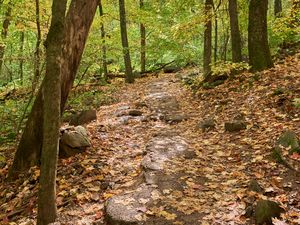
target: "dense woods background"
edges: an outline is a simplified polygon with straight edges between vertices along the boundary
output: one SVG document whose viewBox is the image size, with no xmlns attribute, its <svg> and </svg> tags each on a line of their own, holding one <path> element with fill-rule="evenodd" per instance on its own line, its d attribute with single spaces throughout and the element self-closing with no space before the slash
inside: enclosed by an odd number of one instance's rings
<svg viewBox="0 0 300 225">
<path fill-rule="evenodd" d="M 40 206 L 47 204 L 47 208 L 39 208 L 39 224 L 46 224 L 56 219 L 55 192 L 55 181 L 60 121 L 67 121 L 74 113 L 85 109 L 96 108 L 115 101 L 112 95 L 122 82 L 133 83 L 135 79 L 150 75 L 157 75 L 160 71 L 169 72 L 176 72 L 184 68 L 197 68 L 198 72 L 190 85 L 193 91 L 203 88 L 212 88 L 222 83 L 228 78 L 235 79 L 235 75 L 246 71 L 257 72 L 273 67 L 275 63 L 296 52 L 300 44 L 300 0 L 205 0 L 201 1 L 191 0 L 118 0 L 61 1 L 39 0 L 32 1 L 22 0 L 0 0 L 1 29 L 0 52 L 0 146 L 0 167 L 10 166 L 8 178 L 12 180 L 32 166 L 41 164 L 41 186 L 51 180 L 52 184 L 46 192 L 40 191 Z M 6 159 L 16 150 L 14 161 Z M 299 100 L 295 99 L 293 104 L 299 106 Z M 42 215 L 49 214 L 46 220 Z"/>
</svg>

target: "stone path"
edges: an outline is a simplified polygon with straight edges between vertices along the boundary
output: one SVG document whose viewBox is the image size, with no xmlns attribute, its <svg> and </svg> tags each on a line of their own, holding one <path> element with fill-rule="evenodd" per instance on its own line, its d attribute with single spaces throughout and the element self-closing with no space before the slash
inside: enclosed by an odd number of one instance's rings
<svg viewBox="0 0 300 225">
<path fill-rule="evenodd" d="M 196 155 L 189 147 L 187 141 L 177 133 L 175 129 L 171 127 L 167 128 L 162 127 L 150 140 L 144 150 L 144 156 L 141 163 L 142 173 L 141 178 L 138 185 L 134 185 L 123 193 L 109 199 L 106 205 L 106 217 L 108 224 L 114 225 L 133 224 L 143 224 L 148 225 L 153 224 L 172 224 L 173 219 L 177 218 L 177 224 L 192 224 L 201 218 L 201 212 L 194 212 L 186 214 L 175 209 L 165 209 L 162 203 L 162 199 L 171 194 L 180 195 L 168 200 L 172 201 L 179 201 L 181 193 L 184 191 L 186 183 L 183 179 L 189 176 L 183 171 L 177 171 L 178 167 L 175 160 L 181 158 L 187 159 Z M 189 118 L 182 113 L 180 104 L 174 95 L 167 92 L 169 83 L 168 79 L 163 81 L 157 81 L 146 88 L 146 95 L 142 101 L 148 106 L 152 112 L 151 117 L 161 120 L 169 124 L 174 124 Z"/>
</svg>

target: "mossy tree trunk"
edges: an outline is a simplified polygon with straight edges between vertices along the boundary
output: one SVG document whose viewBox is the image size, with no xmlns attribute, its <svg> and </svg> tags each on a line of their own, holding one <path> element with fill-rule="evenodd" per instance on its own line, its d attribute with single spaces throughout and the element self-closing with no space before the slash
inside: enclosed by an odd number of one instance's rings
<svg viewBox="0 0 300 225">
<path fill-rule="evenodd" d="M 229 8 L 230 24 L 231 36 L 232 56 L 232 61 L 235 62 L 241 62 L 242 60 L 241 38 L 239 27 L 238 18 L 237 0 L 229 0 Z"/>
<path fill-rule="evenodd" d="M 119 10 L 120 22 L 121 38 L 123 50 L 123 54 L 125 67 L 125 72 L 126 80 L 125 78 L 126 83 L 133 83 L 134 81 L 134 76 L 132 70 L 130 54 L 127 31 L 126 16 L 125 4 L 125 0 L 119 0 Z"/>
<path fill-rule="evenodd" d="M 270 52 L 269 44 L 268 43 L 267 22 L 268 0 L 250 0 L 249 9 L 249 13 L 248 36 L 248 43 L 249 59 L 249 63 L 253 71 L 260 71 L 268 68 L 273 67 L 273 64 Z"/>
<path fill-rule="evenodd" d="M 203 71 L 204 77 L 208 77 L 211 73 L 211 67 L 212 47 L 212 14 L 213 4 L 213 0 L 206 0 L 205 3 L 205 14 L 206 18 L 204 36 L 204 52 L 203 61 L 204 59 L 203 66 Z"/>
<path fill-rule="evenodd" d="M 41 157 L 41 173 L 39 183 L 38 208 L 38 216 L 37 225 L 46 225 L 55 222 L 57 216 L 56 199 L 56 172 L 59 147 L 60 112 L 61 91 L 60 87 L 61 75 L 61 64 L 64 35 L 65 16 L 67 4 L 67 0 L 54 0 L 52 6 L 52 18 L 50 27 L 46 42 L 46 73 L 44 81 L 44 85 L 42 90 L 43 100 L 43 115 L 44 119 L 43 130 L 43 137 Z"/>
<path fill-rule="evenodd" d="M 68 96 L 70 90 L 73 84 L 83 52 L 88 35 L 98 4 L 98 0 L 72 0 L 66 18 L 65 34 L 64 46 L 62 54 L 62 64 L 61 71 L 62 69 L 61 86 L 61 113 L 63 112 Z M 43 102 L 42 93 L 40 88 L 28 119 L 15 155 L 14 160 L 9 172 L 9 178 L 14 179 L 20 173 L 25 171 L 32 166 L 39 164 L 43 137 Z"/>
</svg>

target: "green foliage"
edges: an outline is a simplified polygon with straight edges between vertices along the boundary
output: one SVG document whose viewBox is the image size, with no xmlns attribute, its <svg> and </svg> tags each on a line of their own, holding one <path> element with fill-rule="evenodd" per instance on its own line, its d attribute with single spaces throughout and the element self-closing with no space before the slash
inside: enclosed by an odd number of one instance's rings
<svg viewBox="0 0 300 225">
<path fill-rule="evenodd" d="M 248 64 L 244 62 L 239 63 L 235 63 L 226 61 L 218 61 L 212 65 L 212 73 L 217 76 L 220 75 L 227 75 L 229 76 L 234 75 L 243 71 L 249 70 L 250 68 Z"/>
<path fill-rule="evenodd" d="M 300 109 L 300 98 L 294 98 L 293 101 L 293 105 L 298 108 Z"/>
</svg>

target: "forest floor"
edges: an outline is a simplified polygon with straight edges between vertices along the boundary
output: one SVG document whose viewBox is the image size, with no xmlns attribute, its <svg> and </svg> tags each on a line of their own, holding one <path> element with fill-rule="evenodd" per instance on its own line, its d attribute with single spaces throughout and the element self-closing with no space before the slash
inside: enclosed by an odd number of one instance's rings
<svg viewBox="0 0 300 225">
<path fill-rule="evenodd" d="M 149 77 L 137 80 L 135 84 L 123 86 L 116 94 L 117 103 L 99 108 L 96 121 L 85 126 L 90 134 L 92 145 L 86 152 L 67 159 L 59 159 L 57 186 L 59 220 L 58 224 L 105 224 L 105 218 L 112 224 L 125 224 L 126 220 L 132 224 L 175 224 L 179 225 L 204 224 L 254 224 L 253 217 L 246 217 L 246 208 L 259 199 L 268 199 L 277 202 L 285 211 L 281 218 L 274 220 L 274 224 L 300 224 L 300 174 L 277 163 L 271 155 L 276 141 L 283 131 L 291 130 L 300 136 L 300 109 L 293 104 L 294 99 L 300 98 L 300 53 L 294 56 L 288 57 L 274 68 L 257 74 L 245 73 L 213 89 L 193 92 L 182 84 L 181 78 L 192 71 L 187 69 L 175 74 L 161 74 L 157 77 Z M 1 224 L 33 224 L 36 217 L 36 197 L 39 172 L 33 167 L 30 177 L 22 178 L 13 183 L 2 182 L 0 188 L 1 205 L 0 210 Z M 243 115 L 248 129 L 233 133 L 225 131 L 224 124 L 239 115 Z M 211 117 L 215 122 L 215 128 L 203 131 L 198 124 Z M 250 180 L 256 180 L 264 190 L 261 194 L 249 190 Z M 300 163 L 300 156 L 296 154 L 292 156 L 296 165 Z M 7 167 L 1 170 L 2 181 L 7 172 Z"/>
</svg>

